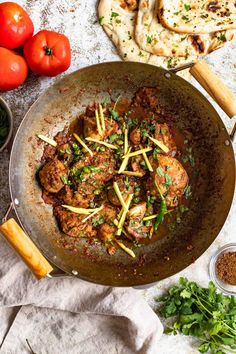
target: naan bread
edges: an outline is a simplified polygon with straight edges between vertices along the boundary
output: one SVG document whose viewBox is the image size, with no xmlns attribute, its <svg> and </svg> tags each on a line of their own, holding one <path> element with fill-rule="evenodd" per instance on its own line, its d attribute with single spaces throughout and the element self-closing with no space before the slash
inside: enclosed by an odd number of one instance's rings
<svg viewBox="0 0 236 354">
<path fill-rule="evenodd" d="M 159 14 L 160 20 L 164 26 L 176 32 L 185 33 L 210 33 L 223 30 L 232 29 L 236 29 L 236 2 L 233 0 L 220 0 L 216 1 L 204 0 L 160 0 L 159 7 Z"/>
<path fill-rule="evenodd" d="M 189 62 L 193 62 L 197 61 L 197 56 L 187 58 L 183 57 L 175 58 L 152 55 L 145 51 L 141 50 L 135 41 L 134 36 L 134 32 L 137 14 L 137 7 L 134 10 L 129 7 L 123 6 L 125 1 L 119 0 L 100 0 L 98 8 L 99 21 L 108 35 L 115 45 L 122 59 L 126 61 L 133 61 L 147 63 L 169 69 L 180 66 Z M 185 70 L 178 74 L 189 80 L 189 75 Z"/>
<path fill-rule="evenodd" d="M 233 38 L 233 31 L 229 31 L 217 32 L 210 34 L 190 35 L 177 33 L 166 28 L 161 24 L 158 18 L 159 0 L 139 0 L 139 8 L 135 33 L 135 39 L 139 46 L 144 50 L 153 54 L 164 56 L 180 56 L 205 55 L 223 46 L 225 43 Z"/>
</svg>

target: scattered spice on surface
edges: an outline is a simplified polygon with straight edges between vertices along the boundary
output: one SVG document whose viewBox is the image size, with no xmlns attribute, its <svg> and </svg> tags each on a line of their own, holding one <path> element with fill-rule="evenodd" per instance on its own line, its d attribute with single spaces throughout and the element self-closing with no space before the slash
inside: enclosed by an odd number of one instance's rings
<svg viewBox="0 0 236 354">
<path fill-rule="evenodd" d="M 236 285 L 236 252 L 226 252 L 221 255 L 218 258 L 216 266 L 217 272 L 219 278 L 226 283 L 233 285 Z"/>
</svg>

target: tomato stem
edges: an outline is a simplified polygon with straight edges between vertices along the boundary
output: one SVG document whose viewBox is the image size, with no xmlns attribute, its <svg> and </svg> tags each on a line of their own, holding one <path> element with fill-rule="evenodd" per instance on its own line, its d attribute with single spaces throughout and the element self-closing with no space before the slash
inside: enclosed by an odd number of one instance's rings
<svg viewBox="0 0 236 354">
<path fill-rule="evenodd" d="M 46 55 L 51 56 L 53 55 L 53 49 L 47 46 L 44 46 L 44 50 Z"/>
</svg>

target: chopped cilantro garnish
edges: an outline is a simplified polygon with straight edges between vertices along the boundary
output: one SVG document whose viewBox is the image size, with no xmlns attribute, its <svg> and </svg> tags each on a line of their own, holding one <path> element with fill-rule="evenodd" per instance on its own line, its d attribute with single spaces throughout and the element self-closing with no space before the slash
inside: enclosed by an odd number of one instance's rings
<svg viewBox="0 0 236 354">
<path fill-rule="evenodd" d="M 191 6 L 188 4 L 184 4 L 185 10 L 187 11 L 191 10 Z"/>
<path fill-rule="evenodd" d="M 140 166 L 145 169 L 148 169 L 147 165 L 145 160 L 143 160 L 140 162 Z"/>
<path fill-rule="evenodd" d="M 191 187 L 189 184 L 185 189 L 184 192 L 184 196 L 185 194 L 186 199 L 190 198 L 192 194 Z"/>
<path fill-rule="evenodd" d="M 157 159 L 157 155 L 162 152 L 161 151 L 159 148 L 154 148 L 153 153 L 153 158 L 156 159 Z"/>
<path fill-rule="evenodd" d="M 92 220 L 92 224 L 95 228 L 96 227 L 104 223 L 105 221 L 103 217 L 98 217 L 100 218 L 93 218 Z"/>
<path fill-rule="evenodd" d="M 63 175 L 65 176 L 61 176 L 61 180 L 63 183 L 63 184 L 67 185 L 71 185 L 72 184 L 71 181 L 70 182 L 67 175 Z"/>
<path fill-rule="evenodd" d="M 99 16 L 99 24 L 102 26 L 103 25 L 105 20 L 104 17 L 105 16 L 101 16 L 100 18 Z"/>
<path fill-rule="evenodd" d="M 161 177 L 164 177 L 165 175 L 165 174 L 162 168 L 160 167 L 159 166 L 156 170 L 157 174 Z"/>
<path fill-rule="evenodd" d="M 119 15 L 119 14 L 115 12 L 112 12 L 111 16 L 112 18 L 120 16 Z"/>
<path fill-rule="evenodd" d="M 117 134 L 112 134 L 109 138 L 109 142 L 112 143 L 121 137 L 121 135 Z"/>
<path fill-rule="evenodd" d="M 165 183 L 166 187 L 168 187 L 172 185 L 172 180 L 171 176 L 170 176 L 166 174 L 165 175 Z"/>
<path fill-rule="evenodd" d="M 109 111 L 111 115 L 111 116 L 114 120 L 118 120 L 119 116 L 119 114 L 114 108 L 110 108 Z"/>
<path fill-rule="evenodd" d="M 227 41 L 226 37 L 225 32 L 221 32 L 218 37 L 217 37 L 220 41 L 225 42 Z"/>
</svg>

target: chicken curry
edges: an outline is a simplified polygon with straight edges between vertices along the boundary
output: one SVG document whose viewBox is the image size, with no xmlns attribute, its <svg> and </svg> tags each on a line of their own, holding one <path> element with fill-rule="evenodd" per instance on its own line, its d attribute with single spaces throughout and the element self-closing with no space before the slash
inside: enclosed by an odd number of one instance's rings
<svg viewBox="0 0 236 354">
<path fill-rule="evenodd" d="M 48 143 L 45 147 L 42 159 L 42 166 L 38 174 L 40 184 L 43 191 L 42 196 L 45 202 L 53 206 L 53 213 L 57 220 L 60 228 L 67 236 L 67 242 L 62 245 L 68 248 L 68 242 L 78 241 L 82 238 L 87 238 L 89 242 L 101 242 L 106 247 L 108 254 L 113 255 L 120 247 L 130 256 L 135 257 L 135 247 L 140 247 L 144 244 L 155 241 L 162 237 L 181 220 L 182 215 L 188 211 L 188 198 L 192 195 L 187 171 L 188 165 L 194 164 L 194 159 L 191 150 L 176 123 L 178 119 L 160 104 L 158 97 L 159 87 L 143 87 L 136 92 L 132 100 L 119 97 L 116 102 L 110 102 L 106 100 L 100 104 L 96 103 L 90 106 L 68 127 L 56 135 L 53 140 L 40 135 L 41 139 Z"/>
</svg>

